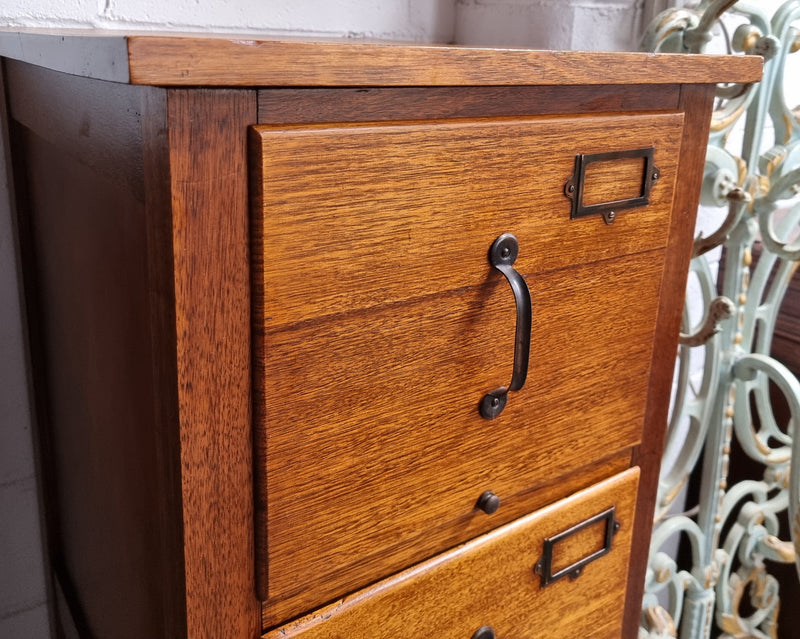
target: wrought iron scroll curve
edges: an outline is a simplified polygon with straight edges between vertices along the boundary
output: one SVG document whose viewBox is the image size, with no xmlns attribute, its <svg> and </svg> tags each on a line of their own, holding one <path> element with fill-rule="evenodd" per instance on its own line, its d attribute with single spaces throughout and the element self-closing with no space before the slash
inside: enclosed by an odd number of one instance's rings
<svg viewBox="0 0 800 639">
<path fill-rule="evenodd" d="M 705 312 L 699 322 L 687 308 L 677 360 L 675 392 L 662 467 L 639 639 L 734 637 L 776 638 L 781 585 L 769 572 L 768 562 L 797 563 L 800 556 L 800 471 L 793 478 L 789 466 L 800 467 L 800 385 L 800 381 L 770 354 L 778 311 L 800 259 L 800 108 L 789 108 L 784 95 L 786 59 L 800 49 L 800 0 L 785 1 L 770 19 L 757 4 L 727 0 L 704 0 L 694 9 L 672 9 L 658 16 L 645 34 L 642 48 L 653 51 L 703 53 L 721 16 L 726 49 L 737 53 L 762 55 L 766 61 L 761 84 L 719 86 L 706 159 L 702 203 L 725 212 L 714 233 L 696 239 L 690 279 Z M 733 442 L 763 470 L 763 476 L 730 484 L 729 466 Z M 701 475 L 700 498 L 677 514 L 671 514 L 692 471 Z M 691 565 L 679 565 L 668 549 L 679 538 L 689 549 Z M 788 408 L 789 420 L 777 418 L 772 402 L 777 394 Z M 724 276 L 719 281 L 712 263 L 724 246 Z M 792 534 L 781 530 L 778 519 L 787 513 Z M 740 148 L 731 146 L 743 122 L 744 130 Z M 757 243 L 762 247 L 757 263 L 752 254 Z"/>
</svg>

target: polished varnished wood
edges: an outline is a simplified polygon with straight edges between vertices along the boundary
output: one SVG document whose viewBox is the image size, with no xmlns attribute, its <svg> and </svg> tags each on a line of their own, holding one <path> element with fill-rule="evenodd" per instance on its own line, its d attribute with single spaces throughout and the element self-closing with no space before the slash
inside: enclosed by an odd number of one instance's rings
<svg viewBox="0 0 800 639">
<path fill-rule="evenodd" d="M 700 56 L 685 57 L 668 54 L 655 55 L 642 53 L 614 54 L 596 52 L 589 56 L 576 52 L 532 51 L 521 49 L 486 49 L 437 45 L 368 43 L 339 40 L 323 41 L 293 40 L 273 41 L 243 36 L 224 38 L 153 36 L 128 37 L 130 81 L 139 84 L 202 85 L 345 86 L 441 86 L 534 84 L 538 85 L 597 84 L 662 84 L 668 77 L 670 82 L 753 81 L 760 77 L 761 62 L 744 55 L 721 64 L 719 58 Z M 619 71 L 610 77 L 608 67 L 613 61 Z"/>
<path fill-rule="evenodd" d="M 533 51 L 522 49 L 495 49 L 410 43 L 356 42 L 347 40 L 273 39 L 243 34 L 114 34 L 108 31 L 72 32 L 73 38 L 64 38 L 64 31 L 30 33 L 18 29 L 0 30 L 0 54 L 74 73 L 136 84 L 242 86 L 349 86 L 574 85 L 751 82 L 760 79 L 762 60 L 751 55 L 723 58 L 719 56 L 593 52 L 591 56 L 571 51 Z M 118 60 L 127 52 L 127 64 L 109 64 L 109 59 Z M 82 36 L 88 41 L 77 47 L 74 36 Z"/>
<path fill-rule="evenodd" d="M 124 188 L 141 199 L 143 186 L 142 124 L 139 101 L 144 93 L 126 85 L 99 82 L 84 78 L 79 78 L 11 60 L 5 60 L 9 86 L 13 88 L 9 94 L 9 110 L 15 120 L 47 141 L 70 151 L 74 157 L 78 157 L 96 173 L 108 181 L 122 184 Z M 48 106 L 54 104 L 65 105 L 59 109 Z M 80 101 L 75 98 L 79 95 L 84 98 Z M 132 100 L 136 106 L 130 109 Z"/>
<path fill-rule="evenodd" d="M 592 162 L 586 167 L 583 182 L 583 193 L 580 205 L 585 206 L 595 206 L 644 197 L 645 193 L 644 185 L 646 164 L 642 157 Z"/>
<path fill-rule="evenodd" d="M 179 593 L 183 578 L 176 465 L 178 447 L 175 429 L 150 427 L 169 393 L 159 385 L 165 354 L 154 350 L 158 338 L 151 321 L 158 312 L 151 304 L 152 278 L 172 274 L 151 268 L 144 209 L 141 162 L 132 164 L 133 153 L 112 151 L 141 144 L 136 127 L 123 124 L 113 132 L 102 130 L 101 137 L 121 136 L 105 147 L 113 157 L 114 170 L 103 172 L 79 159 L 97 140 L 78 142 L 82 125 L 88 138 L 94 125 L 110 121 L 116 101 L 88 106 L 82 117 L 56 111 L 61 100 L 78 104 L 86 98 L 79 81 L 70 90 L 57 82 L 53 94 L 58 100 L 24 104 L 11 99 L 14 156 L 26 266 L 25 279 L 34 325 L 35 386 L 40 397 L 39 421 L 46 444 L 50 534 L 48 543 L 67 609 L 59 605 L 57 615 L 68 618 L 84 633 L 98 637 L 178 636 L 184 632 Z M 114 87 L 139 109 L 143 96 L 155 90 Z M 9 76 L 9 93 L 15 93 L 21 76 L 13 71 Z M 50 127 L 40 128 L 40 122 L 61 123 L 60 136 Z M 28 84 L 17 95 L 30 96 Z M 129 176 L 120 177 L 127 163 Z"/>
<path fill-rule="evenodd" d="M 266 580 L 260 589 L 274 620 L 284 619 L 442 549 L 521 513 L 506 510 L 489 520 L 473 510 L 478 496 L 490 488 L 503 498 L 527 491 L 586 460 L 636 444 L 640 435 L 663 260 L 682 119 L 681 115 L 642 116 L 628 134 L 617 117 L 513 120 L 398 125 L 265 128 L 254 129 L 254 218 L 253 222 L 255 391 L 259 513 L 265 526 L 260 553 Z M 596 152 L 654 144 L 664 168 L 651 205 L 626 212 L 610 227 L 597 217 L 571 221 L 564 186 L 574 167 L 575 150 Z M 491 269 L 486 256 L 493 239 L 502 231 L 515 232 L 522 248 L 515 267 L 528 278 L 535 310 L 529 387 L 511 399 L 505 413 L 489 425 L 476 408 L 483 394 L 507 382 L 512 365 L 514 325 L 513 299 L 503 278 Z"/>
<path fill-rule="evenodd" d="M 239 338 L 249 331 L 247 220 L 246 125 L 256 119 L 256 92 L 216 92 L 201 99 L 194 93 L 100 83 L 14 63 L 10 65 L 11 108 L 19 142 L 13 148 L 27 200 L 20 208 L 30 239 L 31 264 L 27 273 L 43 346 L 37 369 L 49 371 L 36 385 L 49 396 L 40 414 L 47 416 L 57 517 L 52 527 L 54 563 L 64 594 L 63 627 L 73 622 L 81 632 L 99 637 L 255 636 L 260 629 L 260 605 L 254 597 L 250 439 L 249 345 Z M 206 388 L 230 384 L 220 398 Z M 235 303 L 227 302 L 209 289 L 226 291 Z M 231 332 L 223 337 L 215 327 L 224 325 Z M 214 401 L 210 408 L 192 394 Z M 78 461 L 90 453 L 92 464 Z M 216 117 L 219 125 L 205 128 Z"/>
<path fill-rule="evenodd" d="M 577 469 L 572 469 L 548 482 L 534 486 L 516 495 L 505 496 L 495 519 L 496 523 L 488 526 L 478 518 L 482 514 L 473 510 L 462 517 L 462 525 L 470 527 L 475 535 L 514 518 L 522 516 L 570 495 L 579 490 L 585 489 L 630 467 L 630 449 L 624 449 L 608 457 Z M 264 603 L 262 612 L 263 628 L 271 628 L 277 626 L 292 615 L 293 611 L 297 609 L 297 597 L 293 600 L 279 601 L 268 601 Z M 449 531 L 450 537 L 446 538 L 447 530 L 437 530 L 437 538 L 439 542 L 449 548 L 461 543 L 464 536 L 457 527 Z M 419 554 L 412 549 L 399 547 L 395 550 L 408 558 L 405 565 L 426 558 L 433 553 Z M 266 563 L 260 563 L 259 567 L 265 569 L 262 582 L 266 584 Z M 313 605 L 309 602 L 307 610 L 313 609 Z M 417 542 L 423 537 L 418 535 Z M 266 538 L 257 536 L 259 540 Z"/>
<path fill-rule="evenodd" d="M 641 432 L 662 259 L 658 251 L 529 277 L 535 311 L 529 385 L 511 396 L 503 415 L 488 423 L 477 410 L 483 394 L 509 381 L 513 354 L 514 312 L 509 287 L 498 275 L 488 284 L 365 313 L 351 313 L 272 332 L 255 341 L 257 363 L 256 402 L 263 402 L 265 423 L 256 425 L 258 462 L 267 469 L 257 494 L 266 514 L 266 547 L 260 554 L 268 566 L 267 598 L 270 604 L 291 598 L 283 608 L 295 614 L 405 565 L 409 559 L 418 560 L 521 513 L 504 507 L 489 518 L 474 509 L 480 493 L 491 489 L 503 500 L 555 479 L 566 469 L 637 443 Z"/>
<path fill-rule="evenodd" d="M 335 637 L 340 619 L 346 636 L 373 636 L 374 619 L 399 624 L 409 608 L 415 621 L 455 625 L 443 593 L 457 591 L 457 610 L 500 609 L 525 623 L 577 622 L 568 634 L 619 636 L 619 613 L 629 564 L 625 636 L 635 636 L 660 448 L 704 145 L 715 82 L 757 80 L 761 63 L 756 59 L 544 52 L 195 35 L 4 33 L 0 37 L 7 72 L 13 166 L 26 253 L 25 266 L 49 499 L 48 518 L 61 630 L 66 636 L 254 639 L 264 631 Z M 634 529 L 627 515 L 608 561 L 622 565 L 543 589 L 529 615 L 505 585 L 514 561 L 483 563 L 495 601 L 459 574 L 488 559 L 468 541 L 487 532 L 502 549 L 538 510 L 640 463 L 644 466 Z M 574 155 L 651 146 L 661 174 L 647 206 L 619 212 L 612 226 L 595 217 L 571 221 L 564 187 L 574 170 Z M 530 375 L 499 418 L 489 423 L 477 414 L 481 395 L 510 380 L 515 310 L 508 283 L 487 264 L 488 245 L 503 231 L 519 235 L 518 267 L 532 289 L 534 316 Z M 637 188 L 630 165 L 589 176 L 590 201 Z M 557 563 L 598 545 L 596 526 L 558 548 Z M 452 566 L 422 579 L 390 576 L 424 560 Z M 382 578 L 390 585 L 289 623 Z M 484 490 L 494 490 L 503 503 L 492 516 L 474 508 Z M 632 504 L 631 475 L 603 489 Z M 438 558 L 463 542 L 464 561 Z M 592 491 L 578 500 L 600 507 L 603 498 Z M 547 510 L 561 525 L 548 535 L 576 522 Z M 418 588 L 437 610 L 418 606 Z M 524 578 L 539 585 L 528 564 Z"/>
<path fill-rule="evenodd" d="M 677 191 L 670 227 L 664 275 L 659 301 L 657 327 L 655 336 L 653 365 L 650 376 L 645 423 L 641 446 L 635 451 L 632 462 L 643 468 L 640 483 L 642 497 L 637 505 L 635 536 L 638 542 L 633 552 L 623 637 L 636 636 L 639 621 L 660 466 L 669 408 L 675 358 L 677 354 L 677 338 L 680 328 L 691 254 L 684 248 L 692 244 L 697 210 L 702 182 L 702 172 L 696 168 L 702 166 L 705 158 L 705 144 L 698 144 L 697 140 L 707 140 L 714 94 L 710 87 L 688 86 L 682 88 L 681 107 L 687 113 L 704 113 L 710 116 L 691 118 L 683 129 L 683 150 L 678 169 L 678 183 L 682 186 Z"/>
<path fill-rule="evenodd" d="M 168 93 L 169 159 L 175 286 L 175 318 L 184 546 L 186 565 L 187 632 L 190 637 L 252 637 L 259 629 L 259 607 L 254 590 L 249 328 L 250 324 L 246 129 L 256 116 L 256 93 L 251 91 L 199 91 L 177 90 Z"/>
<path fill-rule="evenodd" d="M 528 274 L 665 246 L 682 124 L 681 113 L 630 117 L 541 118 L 530 120 L 488 120 L 366 126 L 257 127 L 254 131 L 254 179 L 261 185 L 260 202 L 264 233 L 255 240 L 264 257 L 263 268 L 264 325 L 268 328 L 344 311 L 392 303 L 481 283 L 490 269 L 486 253 L 497 235 L 513 231 L 522 246 L 514 268 Z M 575 155 L 637 148 L 654 145 L 663 176 L 653 190 L 651 205 L 622 213 L 614 225 L 604 225 L 600 217 L 570 220 L 570 202 L 563 189 L 574 171 Z M 296 277 L 284 277 L 288 263 Z"/>
<path fill-rule="evenodd" d="M 169 174 L 169 149 L 167 93 L 161 89 L 149 88 L 141 94 L 142 171 L 144 179 L 144 219 L 148 257 L 147 274 L 152 349 L 157 356 L 153 362 L 153 382 L 156 401 L 153 410 L 153 429 L 163 431 L 162 436 L 169 444 L 155 449 L 154 454 L 171 481 L 161 488 L 161 494 L 154 497 L 160 517 L 157 526 L 172 575 L 163 584 L 162 603 L 166 637 L 186 634 L 186 565 L 184 553 L 182 517 L 176 513 L 182 502 L 182 488 L 179 480 L 180 470 L 179 407 L 177 401 L 177 360 L 174 356 L 176 340 L 173 245 L 171 235 L 170 197 L 166 185 Z"/>
<path fill-rule="evenodd" d="M 545 636 L 549 639 L 584 637 L 615 639 L 621 637 L 621 612 L 631 539 L 638 472 L 635 468 L 477 539 L 451 552 L 420 565 L 265 635 L 263 639 L 386 639 L 409 636 L 435 637 L 444 639 L 470 637 L 480 627 L 491 626 L 498 637 L 528 637 Z M 577 580 L 561 579 L 543 589 L 534 568 L 542 555 L 543 541 L 614 505 L 621 528 L 614 538 L 611 552 L 588 565 Z M 583 557 L 596 549 L 601 532 L 595 527 L 582 537 L 583 545 L 571 550 L 571 557 Z"/>
<path fill-rule="evenodd" d="M 370 122 L 449 118 L 548 115 L 579 112 L 588 113 L 677 110 L 680 87 L 673 85 L 620 85 L 614 86 L 564 86 L 418 87 L 319 89 L 266 89 L 259 91 L 259 123 Z"/>
</svg>

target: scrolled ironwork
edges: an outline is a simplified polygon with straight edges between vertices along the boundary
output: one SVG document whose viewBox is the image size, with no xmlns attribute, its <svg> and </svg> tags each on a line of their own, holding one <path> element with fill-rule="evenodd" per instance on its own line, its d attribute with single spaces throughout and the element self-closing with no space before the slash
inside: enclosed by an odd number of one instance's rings
<svg viewBox="0 0 800 639">
<path fill-rule="evenodd" d="M 800 0 L 785 1 L 770 19 L 757 4 L 727 0 L 704 0 L 694 9 L 671 9 L 656 18 L 643 39 L 643 48 L 653 51 L 703 53 L 720 18 L 729 25 L 722 29 L 726 50 L 765 58 L 764 78 L 759 84 L 720 86 L 711 125 L 701 203 L 728 211 L 712 234 L 697 238 L 690 276 L 700 307 L 707 309 L 702 320 L 694 324 L 687 306 L 677 360 L 675 391 L 661 473 L 639 639 L 696 639 L 712 637 L 776 637 L 781 585 L 770 572 L 770 562 L 796 564 L 800 573 L 800 473 L 790 473 L 791 466 L 800 467 L 800 383 L 789 369 L 770 354 L 777 317 L 790 282 L 800 262 L 800 108 L 788 106 L 784 90 L 787 58 L 800 49 Z M 730 469 L 733 446 L 763 470 L 760 477 L 734 481 Z M 687 511 L 674 515 L 682 489 L 692 475 L 700 478 L 698 502 L 679 506 Z M 688 565 L 679 564 L 668 547 L 678 539 L 689 552 Z M 773 404 L 777 396 L 788 411 L 788 418 L 779 418 Z M 724 247 L 719 278 L 712 260 L 719 256 L 718 247 Z M 731 142 L 744 127 L 741 147 L 733 150 Z M 791 531 L 787 534 L 778 523 L 787 515 Z"/>
<path fill-rule="evenodd" d="M 720 187 L 720 170 L 713 177 L 715 191 L 719 189 L 726 189 L 725 197 L 729 204 L 728 214 L 722 224 L 714 233 L 707 237 L 700 235 L 695 239 L 693 253 L 695 258 L 706 253 L 723 244 L 732 230 L 736 227 L 752 198 L 745 190 L 736 186 L 726 187 L 723 183 Z M 723 173 L 724 180 L 728 180 L 727 174 Z"/>
<path fill-rule="evenodd" d="M 711 338 L 721 330 L 720 322 L 732 316 L 735 309 L 733 302 L 724 296 L 720 296 L 712 300 L 699 329 L 691 335 L 683 334 L 680 335 L 680 344 L 684 346 L 694 347 L 706 344 Z"/>
</svg>

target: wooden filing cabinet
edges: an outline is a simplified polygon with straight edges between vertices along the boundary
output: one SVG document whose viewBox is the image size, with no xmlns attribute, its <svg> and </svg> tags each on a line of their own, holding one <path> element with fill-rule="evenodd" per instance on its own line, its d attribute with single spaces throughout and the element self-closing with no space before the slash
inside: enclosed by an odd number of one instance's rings
<svg viewBox="0 0 800 639">
<path fill-rule="evenodd" d="M 209 36 L 24 33 L 0 33 L 13 179 L 25 266 L 55 600 L 65 634 L 86 637 L 476 637 L 635 636 L 663 429 L 715 82 L 757 81 L 761 62 L 752 58 L 547 52 Z"/>
</svg>

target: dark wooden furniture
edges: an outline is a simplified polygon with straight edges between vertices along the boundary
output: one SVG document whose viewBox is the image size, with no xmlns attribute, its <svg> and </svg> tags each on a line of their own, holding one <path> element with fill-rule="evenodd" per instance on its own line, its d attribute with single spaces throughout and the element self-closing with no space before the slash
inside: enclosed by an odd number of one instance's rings
<svg viewBox="0 0 800 639">
<path fill-rule="evenodd" d="M 529 637 L 545 626 L 549 637 L 635 637 L 672 369 L 715 82 L 757 81 L 759 59 L 635 54 L 591 54 L 341 42 L 265 41 L 242 36 L 0 33 L 7 115 L 25 266 L 48 501 L 48 527 L 59 618 L 65 633 L 86 637 L 271 637 Z M 518 239 L 518 259 L 503 274 L 489 262 L 490 246 L 506 232 Z M 489 420 L 478 409 L 484 396 L 505 383 L 517 387 L 524 367 L 528 382 L 508 394 L 504 412 Z M 532 298 L 529 366 L 523 366 L 526 336 L 524 287 Z"/>
</svg>

